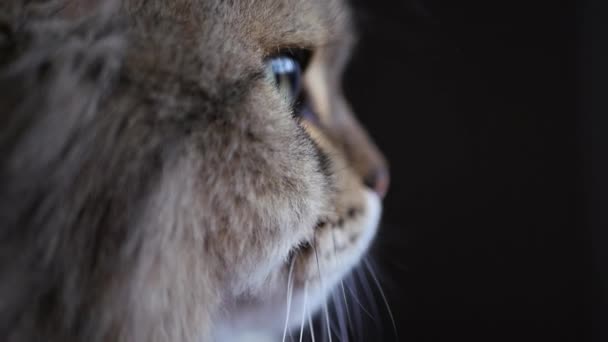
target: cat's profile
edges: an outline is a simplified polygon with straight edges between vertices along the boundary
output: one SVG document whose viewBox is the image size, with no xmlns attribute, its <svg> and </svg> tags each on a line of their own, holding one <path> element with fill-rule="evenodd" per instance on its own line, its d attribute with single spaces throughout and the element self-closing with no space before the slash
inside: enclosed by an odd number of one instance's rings
<svg viewBox="0 0 608 342">
<path fill-rule="evenodd" d="M 353 40 L 347 7 L 338 0 L 165 0 L 69 0 L 47 1 L 4 0 L 0 6 L 0 335 L 3 341 L 233 341 L 242 331 L 258 330 L 280 338 L 286 324 L 290 330 L 322 307 L 327 295 L 360 260 L 375 234 L 388 177 L 384 159 L 354 118 L 340 91 L 340 80 Z"/>
</svg>

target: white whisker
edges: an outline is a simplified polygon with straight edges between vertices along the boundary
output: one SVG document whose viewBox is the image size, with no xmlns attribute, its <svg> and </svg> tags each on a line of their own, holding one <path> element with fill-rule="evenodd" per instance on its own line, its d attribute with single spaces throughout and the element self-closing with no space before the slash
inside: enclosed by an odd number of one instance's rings
<svg viewBox="0 0 608 342">
<path fill-rule="evenodd" d="M 318 271 L 319 275 L 319 279 L 321 286 L 322 290 L 325 291 L 325 288 L 323 280 L 321 271 L 320 264 L 316 247 L 316 240 L 315 238 L 315 243 L 313 244 L 313 248 L 315 255 Z M 325 318 L 327 330 L 328 332 L 329 342 L 332 342 L 332 337 L 329 318 L 329 314 L 326 301 L 325 303 L 324 301 L 323 308 L 325 314 Z"/>
<path fill-rule="evenodd" d="M 332 342 L 332 331 L 330 326 L 329 313 L 328 307 L 326 301 L 323 306 L 323 308 L 325 315 L 325 321 L 328 333 L 328 336 L 329 342 Z"/>
<path fill-rule="evenodd" d="M 308 281 L 306 281 L 304 287 L 304 292 L 303 307 L 302 318 L 301 322 L 299 338 L 299 342 L 302 342 L 303 340 L 304 324 L 306 320 L 307 312 L 307 303 L 308 297 L 307 299 L 308 293 L 307 295 L 308 287 Z"/>
<path fill-rule="evenodd" d="M 343 279 L 340 281 L 342 297 L 344 301 L 344 307 L 346 312 L 347 320 L 347 330 L 353 328 L 353 327 L 349 306 L 346 295 L 344 284 L 344 280 Z"/>
<path fill-rule="evenodd" d="M 361 310 L 353 305 L 353 312 L 355 323 L 351 325 L 352 329 L 356 327 L 356 333 L 357 341 L 363 341 L 363 331 L 362 327 L 363 325 L 363 321 L 361 315 Z M 354 281 L 351 274 L 345 280 L 342 285 L 344 291 L 344 288 L 348 289 L 348 283 Z M 355 294 L 349 289 L 350 292 L 355 301 L 358 301 Z M 363 309 L 360 303 L 361 309 Z"/>
<path fill-rule="evenodd" d="M 333 248 L 334 250 L 334 259 L 338 258 L 337 257 L 337 250 L 335 236 L 333 229 L 331 232 Z"/>
<path fill-rule="evenodd" d="M 394 333 L 396 338 L 398 338 L 398 335 L 396 326 L 394 318 L 386 297 L 379 281 L 375 274 L 374 270 L 373 269 L 368 260 L 364 258 L 363 261 L 367 269 L 375 283 L 383 300 L 389 315 L 393 327 Z"/>
<path fill-rule="evenodd" d="M 338 319 L 338 329 L 340 337 L 340 341 L 348 341 L 348 338 L 344 336 L 348 334 L 348 326 L 345 327 L 343 313 L 339 304 L 340 304 L 336 298 L 337 294 L 335 291 L 332 291 L 332 300 L 334 304 L 335 310 L 336 315 Z M 337 249 L 336 244 L 335 233 L 332 229 L 331 234 L 334 253 L 333 254 L 334 260 L 337 259 Z"/>
<path fill-rule="evenodd" d="M 310 332 L 312 342 L 315 342 L 315 335 L 312 320 L 312 315 L 309 309 L 308 314 L 308 321 Z"/>
<path fill-rule="evenodd" d="M 289 322 L 289 318 L 291 309 L 291 304 L 293 292 L 293 271 L 295 263 L 295 258 L 294 258 L 291 263 L 288 275 L 287 294 L 287 307 L 286 316 L 282 341 L 285 342 L 286 339 Z"/>
<path fill-rule="evenodd" d="M 354 274 L 359 283 L 363 289 L 363 294 L 367 302 L 369 302 L 372 315 L 376 328 L 381 334 L 382 328 L 380 322 L 381 317 L 380 316 L 374 294 L 365 275 L 363 270 L 359 268 L 356 268 Z"/>
<path fill-rule="evenodd" d="M 356 302 L 363 312 L 369 316 L 373 321 L 376 321 L 376 319 L 365 307 L 361 302 L 358 297 L 358 296 L 348 285 L 344 284 L 345 287 L 351 295 L 351 296 L 355 302 Z M 353 283 L 355 283 L 355 279 L 353 277 Z M 357 285 L 355 284 L 354 284 L 355 286 Z"/>
<path fill-rule="evenodd" d="M 332 294 L 332 300 L 334 304 L 335 310 L 336 315 L 338 320 L 338 328 L 340 340 L 344 342 L 348 341 L 348 333 L 347 326 L 344 319 L 344 313 L 341 306 L 340 298 L 337 292 L 334 291 Z"/>
</svg>

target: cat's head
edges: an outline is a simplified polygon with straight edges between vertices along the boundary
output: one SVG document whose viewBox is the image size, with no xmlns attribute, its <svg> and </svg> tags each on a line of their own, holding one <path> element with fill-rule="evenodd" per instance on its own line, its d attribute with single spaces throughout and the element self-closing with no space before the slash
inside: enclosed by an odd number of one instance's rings
<svg viewBox="0 0 608 342">
<path fill-rule="evenodd" d="M 52 131 L 39 131 L 62 139 L 28 138 L 53 160 L 73 176 L 69 182 L 53 183 L 45 189 L 58 193 L 63 217 L 49 223 L 76 234 L 74 238 L 60 237 L 57 244 L 67 248 L 50 252 L 68 278 L 72 271 L 80 273 L 69 278 L 87 299 L 85 306 L 76 306 L 76 310 L 97 310 L 105 330 L 118 329 L 105 335 L 145 340 L 190 336 L 187 327 L 203 326 L 221 337 L 239 330 L 258 329 L 280 334 L 288 314 L 290 327 L 301 323 L 302 315 L 317 312 L 334 286 L 362 259 L 375 235 L 388 182 L 387 163 L 354 117 L 341 91 L 341 77 L 354 40 L 348 7 L 340 0 L 273 0 L 239 1 L 189 0 L 165 1 L 123 0 L 115 17 L 103 14 L 98 26 L 90 21 L 67 27 L 64 35 L 52 35 L 30 44 L 43 46 L 31 53 L 36 56 L 50 50 L 49 56 L 29 59 L 46 61 L 51 71 L 42 80 L 60 96 L 62 108 L 87 112 L 86 118 L 64 118 L 78 124 L 51 125 Z M 61 7 L 61 19 L 73 20 L 94 1 L 81 1 Z M 93 244 L 97 248 L 81 252 L 77 263 L 69 264 L 70 254 Z M 96 279 L 95 287 L 86 287 L 82 280 Z M 16 74 L 28 69 L 27 64 L 14 68 Z M 35 26 L 36 33 L 56 26 Z M 77 98 L 85 104 L 69 106 Z M 61 119 L 63 111 L 51 112 Z"/>
<path fill-rule="evenodd" d="M 221 27 L 222 37 L 212 34 L 199 42 L 201 51 L 209 50 L 218 68 L 214 77 L 204 76 L 205 82 L 214 79 L 213 91 L 227 99 L 218 102 L 228 104 L 212 114 L 217 117 L 200 131 L 200 147 L 214 146 L 208 160 L 201 164 L 204 174 L 198 181 L 203 201 L 220 201 L 219 207 L 213 209 L 213 227 L 221 230 L 211 240 L 232 283 L 234 294 L 226 303 L 226 313 L 219 321 L 221 331 L 268 329 L 281 333 L 288 314 L 290 327 L 297 326 L 309 315 L 318 311 L 345 275 L 360 262 L 375 235 L 381 211 L 381 201 L 388 187 L 388 172 L 385 160 L 356 119 L 343 95 L 341 79 L 354 42 L 348 7 L 341 1 L 259 1 L 246 5 L 218 6 L 219 19 L 204 21 L 203 32 Z M 226 89 L 216 89 L 216 84 L 226 84 Z M 208 137 L 220 134 L 216 141 Z M 222 216 L 223 222 L 214 221 Z"/>
</svg>

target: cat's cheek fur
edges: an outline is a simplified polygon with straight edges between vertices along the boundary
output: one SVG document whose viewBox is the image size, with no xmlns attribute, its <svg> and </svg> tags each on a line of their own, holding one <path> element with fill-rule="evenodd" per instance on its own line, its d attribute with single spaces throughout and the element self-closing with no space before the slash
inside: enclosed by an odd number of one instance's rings
<svg viewBox="0 0 608 342">
<path fill-rule="evenodd" d="M 364 188 L 361 193 L 365 203 L 362 215 L 358 218 L 338 229 L 328 229 L 317 234 L 316 243 L 316 253 L 302 260 L 299 265 L 299 276 L 295 281 L 295 288 L 296 300 L 290 315 L 290 321 L 293 326 L 301 322 L 301 314 L 304 304 L 304 290 L 306 286 L 308 310 L 315 312 L 327 300 L 327 296 L 339 285 L 342 280 L 352 269 L 358 265 L 370 246 L 376 234 L 381 213 L 381 203 L 377 194 Z"/>
<path fill-rule="evenodd" d="M 293 292 L 290 298 L 290 310 L 287 314 L 288 301 L 289 265 L 283 268 L 271 279 L 267 279 L 267 287 L 265 293 L 259 294 L 257 298 L 249 298 L 228 308 L 225 315 L 218 320 L 219 323 L 215 330 L 215 336 L 218 341 L 266 341 L 275 339 L 281 335 L 285 326 L 286 318 L 290 317 L 287 325 L 290 330 L 299 328 L 303 321 L 308 325 L 308 316 L 312 316 L 322 308 L 330 295 L 339 289 L 341 280 L 359 263 L 372 242 L 377 231 L 381 212 L 381 202 L 377 194 L 366 189 L 360 189 L 359 195 L 364 203 L 362 213 L 359 217 L 345 223 L 338 229 L 328 226 L 315 234 L 316 253 L 312 251 L 302 254 L 294 261 L 293 278 Z"/>
<path fill-rule="evenodd" d="M 327 180 L 318 170 L 319 166 L 312 143 L 296 125 L 284 103 L 264 82 L 260 82 L 243 102 L 243 110 L 224 113 L 224 122 L 211 124 L 204 131 L 205 150 L 193 148 L 190 159 L 198 161 L 193 206 L 198 212 L 200 228 L 206 235 L 203 249 L 210 259 L 210 265 L 217 267 L 231 298 L 266 290 L 270 274 L 283 264 L 293 247 L 311 238 L 317 219 L 323 215 L 328 201 L 326 193 Z M 214 145 L 212 154 L 209 150 L 210 144 Z"/>
<path fill-rule="evenodd" d="M 284 290 L 283 276 L 276 270 L 281 269 L 290 252 L 307 233 L 311 233 L 317 218 L 323 214 L 320 207 L 324 202 L 317 178 L 309 179 L 301 184 L 299 193 L 317 197 L 305 197 L 306 201 L 298 201 L 298 220 L 294 216 L 294 198 L 287 195 L 265 197 L 254 192 L 252 199 L 231 198 L 240 191 L 234 188 L 238 182 L 227 175 L 213 185 L 201 178 L 201 163 L 185 156 L 167 168 L 154 194 L 148 202 L 138 226 L 148 235 L 138 254 L 147 256 L 138 260 L 128 288 L 116 292 L 108 306 L 118 307 L 119 298 L 128 298 L 130 303 L 124 317 L 138 318 L 125 324 L 132 329 L 117 333 L 125 340 L 139 341 L 194 340 L 222 327 L 225 311 L 235 306 L 235 299 L 244 297 L 272 301 L 278 292 Z M 180 326 L 198 327 L 193 330 L 183 330 Z M 241 180 L 245 179 L 238 172 L 232 175 Z M 219 322 L 219 327 L 215 326 L 210 322 Z M 173 335 L 186 332 L 190 335 Z"/>
</svg>

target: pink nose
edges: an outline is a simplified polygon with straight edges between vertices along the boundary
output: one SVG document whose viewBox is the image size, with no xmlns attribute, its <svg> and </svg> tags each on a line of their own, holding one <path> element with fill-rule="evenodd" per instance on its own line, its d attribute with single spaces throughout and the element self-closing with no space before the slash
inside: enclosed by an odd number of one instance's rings
<svg viewBox="0 0 608 342">
<path fill-rule="evenodd" d="M 385 196 L 389 188 L 390 178 L 388 170 L 385 168 L 378 168 L 380 169 L 375 169 L 370 172 L 364 179 L 364 184 L 368 187 L 374 191 L 382 198 Z"/>
</svg>

